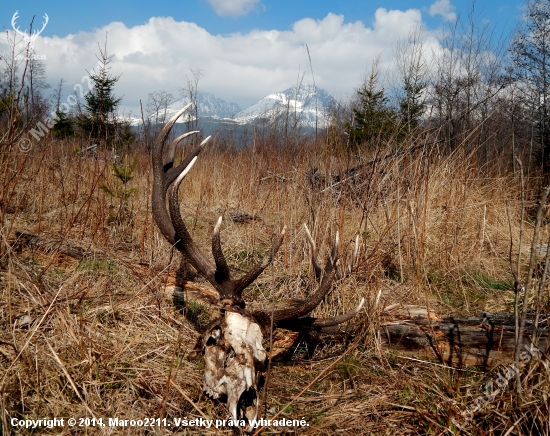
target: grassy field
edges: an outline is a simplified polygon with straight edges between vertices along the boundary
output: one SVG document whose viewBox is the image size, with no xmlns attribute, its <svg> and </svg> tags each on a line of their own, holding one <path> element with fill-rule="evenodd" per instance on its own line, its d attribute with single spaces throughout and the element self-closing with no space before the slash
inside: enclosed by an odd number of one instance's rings
<svg viewBox="0 0 550 436">
<path fill-rule="evenodd" d="M 232 149 L 213 139 L 181 187 L 181 209 L 193 237 L 207 253 L 216 218 L 223 215 L 222 238 L 227 259 L 235 272 L 245 271 L 269 249 L 272 236 L 286 224 L 288 233 L 275 261 L 243 295 L 251 306 L 265 307 L 290 298 L 304 297 L 316 289 L 303 224 L 310 228 L 324 258 L 338 229 L 342 239 L 340 254 L 345 263 L 356 235 L 360 237 L 360 257 L 353 275 L 340 282 L 314 314 L 329 317 L 354 308 L 363 296 L 368 307 L 353 321 L 352 335 L 319 337 L 316 348 L 303 341 L 288 360 L 271 364 L 261 416 L 307 420 L 308 427 L 264 429 L 264 434 L 466 434 L 479 435 L 549 434 L 550 371 L 545 357 L 522 369 L 523 396 L 518 396 L 514 378 L 460 430 L 452 420 L 464 422 L 462 412 L 472 408 L 488 381 L 495 380 L 503 368 L 448 368 L 434 360 L 423 361 L 385 348 L 376 332 L 382 310 L 393 303 L 426 305 L 441 315 L 475 315 L 485 311 L 514 311 L 514 282 L 510 260 L 519 257 L 524 276 L 533 232 L 540 180 L 492 161 L 482 160 L 477 152 L 460 148 L 449 154 L 426 142 L 407 154 L 383 149 L 357 154 L 335 151 L 322 140 L 277 149 L 264 140 L 245 150 Z M 45 138 L 25 154 L 15 146 L 2 155 L 0 294 L 0 397 L 2 434 L 233 434 L 235 430 L 191 427 L 68 427 L 24 429 L 12 425 L 12 419 L 75 418 L 163 419 L 186 418 L 228 419 L 227 409 L 202 393 L 202 361 L 192 353 L 198 335 L 180 309 L 174 306 L 169 291 L 180 259 L 157 231 L 151 213 L 151 165 L 146 151 L 119 152 L 119 169 L 137 163 L 126 184 L 112 173 L 112 154 L 100 152 L 98 157 L 85 156 L 74 142 Z M 80 247 L 81 258 L 61 253 L 60 247 Z M 546 290 L 539 305 L 546 314 L 550 311 L 550 298 Z M 547 242 L 550 231 L 544 218 L 539 239 Z M 366 163 L 353 178 L 347 169 Z M 33 244 L 28 234 L 37 235 L 45 243 Z M 255 219 L 239 220 L 244 213 Z"/>
</svg>

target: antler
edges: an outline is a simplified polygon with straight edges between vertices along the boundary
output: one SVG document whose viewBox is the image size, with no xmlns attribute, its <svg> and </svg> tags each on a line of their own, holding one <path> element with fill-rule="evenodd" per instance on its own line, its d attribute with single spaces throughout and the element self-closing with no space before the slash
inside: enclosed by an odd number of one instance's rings
<svg viewBox="0 0 550 436">
<path fill-rule="evenodd" d="M 34 36 L 35 35 L 39 35 L 45 28 L 49 21 L 49 17 L 48 17 L 47 13 L 44 13 L 45 22 L 44 20 L 42 28 L 40 31 L 34 30 L 36 31 L 33 31 Z"/>
<path fill-rule="evenodd" d="M 321 284 L 316 292 L 305 301 L 296 301 L 287 308 L 277 310 L 273 312 L 273 323 L 278 327 L 286 328 L 292 330 L 301 330 L 310 329 L 332 333 L 339 330 L 334 328 L 343 323 L 351 319 L 360 312 L 364 304 L 364 297 L 355 309 L 343 315 L 331 318 L 321 319 L 306 316 L 318 306 L 331 289 L 332 284 L 335 278 L 342 275 L 339 265 L 338 258 L 339 235 L 337 231 L 331 252 L 324 269 L 320 267 L 317 254 L 316 245 L 306 224 L 304 224 L 305 231 L 311 247 L 312 265 L 317 278 L 322 278 Z M 356 238 L 356 243 L 352 261 L 349 271 L 351 272 L 358 250 L 358 238 Z"/>
<path fill-rule="evenodd" d="M 177 119 L 188 110 L 189 104 L 171 118 L 158 135 L 153 146 L 152 156 L 153 178 L 152 200 L 153 216 L 161 232 L 168 242 L 177 248 L 198 273 L 207 279 L 219 294 L 221 306 L 218 317 L 202 333 L 200 340 L 204 354 L 204 392 L 215 398 L 226 396 L 229 410 L 234 420 L 245 420 L 248 424 L 246 431 L 252 430 L 258 413 L 260 381 L 262 372 L 266 369 L 267 354 L 262 344 L 265 335 L 272 327 L 281 327 L 293 330 L 315 330 L 334 333 L 339 325 L 349 320 L 361 310 L 364 300 L 352 311 L 340 316 L 326 319 L 319 319 L 308 316 L 327 295 L 337 274 L 338 262 L 337 257 L 338 235 L 324 270 L 324 275 L 317 291 L 305 301 L 294 300 L 286 308 L 270 311 L 263 310 L 252 312 L 246 310 L 242 294 L 245 288 L 253 282 L 272 261 L 282 243 L 286 226 L 274 240 L 270 251 L 247 273 L 237 279 L 233 279 L 221 246 L 220 235 L 222 217 L 215 223 L 212 239 L 212 261 L 203 254 L 188 232 L 180 211 L 178 197 L 180 185 L 200 154 L 210 137 L 201 142 L 179 165 L 174 166 L 175 147 L 185 138 L 199 132 L 193 131 L 177 137 L 167 148 L 166 143 L 168 135 Z M 306 226 L 306 231 L 312 247 L 312 262 L 317 275 L 323 272 L 319 266 L 314 242 Z M 165 203 L 168 195 L 168 209 Z"/>
<path fill-rule="evenodd" d="M 318 255 L 315 242 L 306 224 L 303 225 L 310 245 L 311 258 L 311 262 L 317 279 L 320 279 L 325 274 L 336 264 L 336 270 L 337 270 L 336 277 L 342 279 L 348 276 L 352 273 L 356 263 L 359 252 L 359 235 L 356 235 L 354 247 L 352 254 L 351 260 L 344 271 L 336 262 L 337 252 L 339 245 L 339 234 L 337 230 L 334 246 L 333 244 L 332 251 L 323 270 L 320 266 L 318 259 Z"/>
<path fill-rule="evenodd" d="M 190 108 L 191 102 L 169 120 L 156 138 L 152 153 L 153 179 L 152 202 L 153 216 L 161 232 L 168 242 L 177 248 L 188 261 L 218 292 L 222 305 L 227 307 L 236 306 L 245 309 L 245 304 L 242 295 L 244 289 L 254 281 L 272 261 L 283 241 L 286 226 L 273 242 L 271 250 L 247 273 L 237 279 L 233 279 L 221 246 L 220 235 L 222 217 L 219 218 L 214 228 L 212 239 L 212 248 L 213 262 L 206 258 L 192 238 L 186 227 L 179 208 L 178 194 L 180 185 L 210 138 L 203 140 L 178 166 L 174 167 L 175 147 L 184 139 L 199 132 L 196 131 L 187 132 L 174 140 L 170 146 L 166 148 L 166 140 L 176 120 Z M 275 310 L 271 312 L 259 311 L 252 313 L 254 317 L 272 320 L 275 327 L 282 327 L 295 330 L 312 329 L 324 331 L 347 321 L 357 314 L 364 304 L 364 300 L 353 310 L 341 316 L 325 319 L 318 319 L 306 316 L 315 309 L 331 289 L 335 277 L 341 277 L 338 266 L 337 254 L 339 242 L 338 232 L 329 258 L 323 271 L 319 265 L 315 243 L 306 225 L 306 234 L 311 246 L 312 262 L 317 278 L 324 276 L 318 289 L 307 301 L 293 301 L 288 308 Z M 353 266 L 358 249 L 358 238 L 350 270 Z M 166 205 L 166 197 L 168 193 L 168 209 Z"/>
<path fill-rule="evenodd" d="M 173 117 L 164 127 L 159 134 L 154 144 L 152 157 L 154 177 L 153 186 L 153 214 L 159 228 L 166 239 L 180 251 L 199 274 L 206 278 L 217 291 L 223 305 L 245 307 L 242 295 L 243 290 L 255 280 L 271 262 L 283 242 L 286 226 L 274 241 L 271 250 L 247 273 L 238 279 L 233 279 L 221 247 L 220 232 L 222 217 L 219 218 L 214 230 L 212 240 L 212 251 L 214 263 L 206 258 L 193 240 L 186 227 L 179 208 L 178 193 L 181 182 L 210 138 L 209 136 L 185 158 L 177 167 L 172 166 L 176 145 L 185 138 L 199 132 L 195 131 L 189 132 L 175 139 L 167 151 L 165 161 L 164 156 L 166 139 L 177 119 L 189 109 L 191 102 Z M 165 203 L 166 195 L 171 185 L 168 211 Z"/>
<path fill-rule="evenodd" d="M 16 11 L 12 17 L 12 19 L 11 23 L 14 30 L 21 35 L 24 36 L 28 38 L 33 37 L 37 37 L 45 28 L 49 21 L 49 16 L 45 12 L 43 18 L 46 20 L 41 24 L 43 24 L 41 29 L 32 31 L 32 36 L 31 34 L 27 34 L 26 29 L 24 32 L 20 31 L 18 25 L 16 28 L 16 22 L 19 17 L 18 11 Z"/>
<path fill-rule="evenodd" d="M 16 11 L 12 17 L 12 19 L 11 23 L 14 30 L 18 33 L 25 36 L 28 36 L 26 32 L 21 32 L 19 29 L 19 27 L 16 27 L 16 22 L 19 17 L 18 11 Z"/>
</svg>

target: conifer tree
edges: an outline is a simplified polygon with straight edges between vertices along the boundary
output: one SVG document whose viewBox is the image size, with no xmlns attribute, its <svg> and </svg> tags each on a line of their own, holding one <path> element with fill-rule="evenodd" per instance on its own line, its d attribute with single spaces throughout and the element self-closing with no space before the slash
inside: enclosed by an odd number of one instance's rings
<svg viewBox="0 0 550 436">
<path fill-rule="evenodd" d="M 115 117 L 117 107 L 121 100 L 114 95 L 114 87 L 121 76 L 112 76 L 109 71 L 110 69 L 109 65 L 113 56 L 108 56 L 106 47 L 102 50 L 100 47 L 100 56 L 97 71 L 92 70 L 89 74 L 93 87 L 84 97 L 85 99 L 84 107 L 86 114 L 81 118 L 80 123 L 82 130 L 93 138 L 100 140 L 112 138 L 115 132 L 117 125 Z"/>
<path fill-rule="evenodd" d="M 345 125 L 346 132 L 349 136 L 350 144 L 355 147 L 361 144 L 378 139 L 389 139 L 395 134 L 396 115 L 395 111 L 390 105 L 384 89 L 379 86 L 378 75 L 379 73 L 375 62 L 367 81 L 357 92 L 360 100 L 358 108 L 353 109 L 354 117 L 353 122 Z"/>
</svg>

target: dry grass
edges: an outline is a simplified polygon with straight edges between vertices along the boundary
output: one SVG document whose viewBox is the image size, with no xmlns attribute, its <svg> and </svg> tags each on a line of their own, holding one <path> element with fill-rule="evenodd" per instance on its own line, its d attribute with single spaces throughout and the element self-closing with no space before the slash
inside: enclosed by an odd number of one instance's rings
<svg viewBox="0 0 550 436">
<path fill-rule="evenodd" d="M 451 419 L 473 404 L 485 384 L 499 373 L 470 369 L 444 368 L 432 362 L 423 362 L 383 350 L 375 334 L 379 308 L 393 303 L 426 304 L 442 314 L 471 314 L 512 309 L 513 295 L 509 262 L 510 237 L 518 250 L 521 187 L 518 174 L 502 173 L 495 167 L 480 167 L 475 157 L 460 150 L 448 157 L 427 151 L 428 147 L 365 167 L 361 179 L 326 189 L 330 181 L 315 188 L 307 177 L 315 166 L 321 174 L 344 174 L 346 169 L 376 156 L 336 156 L 308 145 L 277 151 L 265 144 L 246 150 L 227 149 L 214 143 L 201 157 L 182 187 L 182 210 L 194 238 L 208 252 L 210 233 L 219 214 L 225 216 L 222 237 L 230 265 L 242 272 L 267 250 L 273 233 L 286 224 L 290 231 L 274 263 L 247 292 L 245 298 L 261 306 L 309 293 L 315 285 L 308 263 L 308 249 L 301 225 L 307 222 L 324 255 L 338 229 L 343 238 L 341 253 L 348 251 L 356 234 L 361 236 L 361 257 L 355 275 L 341 283 L 316 313 L 326 317 L 351 309 L 363 295 L 371 308 L 358 320 L 359 327 L 351 337 L 322 338 L 310 357 L 305 343 L 297 349 L 291 361 L 274 364 L 269 375 L 266 415 L 308 420 L 309 428 L 295 430 L 300 434 L 458 434 Z M 124 202 L 110 196 L 101 186 L 121 187 L 105 160 L 86 157 L 74 151 L 74 144 L 44 140 L 27 155 L 14 152 L 3 155 L 2 245 L 0 271 L 0 396 L 4 434 L 30 434 L 38 431 L 13 429 L 11 418 L 94 417 L 129 419 L 189 417 L 227 417 L 227 410 L 201 393 L 202 361 L 190 356 L 198 333 L 165 295 L 164 286 L 180 260 L 156 230 L 150 212 L 151 171 L 147 155 L 140 155 L 134 179 L 127 184 L 132 193 Z M 479 413 L 463 434 L 533 434 L 547 428 L 550 374 L 546 360 L 534 362 L 524 375 L 525 399 L 516 399 L 513 382 Z M 49 252 L 16 245 L 16 231 L 38 234 L 63 243 L 71 243 L 102 256 L 78 261 L 54 251 Z M 196 433 L 191 429 L 65 428 L 39 430 L 44 434 L 143 434 Z M 526 180 L 527 210 L 535 204 L 537 180 Z M 231 221 L 236 212 L 262 217 L 244 224 Z M 202 434 L 232 434 L 231 430 L 202 430 Z M 524 239 L 526 247 L 532 227 L 528 218 Z M 383 291 L 379 307 L 373 307 L 378 291 Z M 546 224 L 542 229 L 541 240 L 549 238 Z"/>
</svg>

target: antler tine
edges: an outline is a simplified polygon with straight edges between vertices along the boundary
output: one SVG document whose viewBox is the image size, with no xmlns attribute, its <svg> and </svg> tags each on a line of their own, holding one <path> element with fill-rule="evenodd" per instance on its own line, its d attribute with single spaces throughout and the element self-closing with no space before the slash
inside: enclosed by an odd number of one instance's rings
<svg viewBox="0 0 550 436">
<path fill-rule="evenodd" d="M 241 298 L 242 291 L 258 277 L 272 261 L 274 256 L 280 248 L 286 232 L 286 226 L 284 226 L 281 232 L 275 241 L 273 242 L 271 250 L 265 254 L 261 261 L 256 264 L 251 270 L 239 279 L 235 281 L 235 287 L 234 291 L 237 296 Z M 222 217 L 220 216 L 214 229 L 212 241 L 212 251 L 216 266 L 216 277 L 218 281 L 230 280 L 230 271 L 221 247 L 220 232 Z"/>
<path fill-rule="evenodd" d="M 155 170 L 155 174 L 160 173 L 159 169 L 163 168 L 162 173 L 166 172 L 163 167 L 164 166 L 163 157 L 166 140 L 169 134 L 178 118 L 184 114 L 192 105 L 192 103 L 189 103 L 182 109 L 175 114 L 165 125 L 161 130 L 157 136 L 154 143 L 152 153 L 153 169 Z M 190 163 L 188 161 L 187 165 Z"/>
<path fill-rule="evenodd" d="M 338 230 L 336 233 L 335 241 L 332 247 L 331 253 L 325 265 L 325 269 L 322 269 L 319 263 L 317 250 L 315 242 L 306 224 L 304 222 L 304 227 L 306 234 L 306 236 L 309 242 L 311 251 L 311 261 L 315 274 L 316 278 L 319 279 L 325 274 L 332 270 L 337 263 L 338 258 L 338 251 L 340 240 Z"/>
<path fill-rule="evenodd" d="M 47 13 L 44 13 L 44 17 L 42 17 L 46 20 L 43 22 L 43 26 L 39 33 L 41 33 L 45 28 L 49 21 L 49 17 L 48 17 Z"/>
<path fill-rule="evenodd" d="M 220 231 L 222 220 L 222 216 L 220 216 L 214 228 L 212 240 L 212 251 L 214 259 L 216 266 L 216 280 L 220 282 L 230 279 L 230 271 L 225 257 L 222 250 L 221 246 Z"/>
<path fill-rule="evenodd" d="M 176 179 L 171 189 L 169 196 L 169 210 L 176 236 L 178 240 L 174 242 L 177 249 L 186 255 L 198 272 L 214 285 L 216 284 L 215 275 L 215 268 L 204 256 L 191 237 L 185 225 L 180 211 L 178 198 L 179 186 L 197 159 L 196 155 Z"/>
<path fill-rule="evenodd" d="M 352 310 L 342 315 L 334 317 L 321 319 L 310 317 L 295 319 L 284 320 L 278 323 L 278 327 L 287 328 L 291 330 L 309 330 L 307 329 L 328 333 L 336 333 L 340 331 L 340 329 L 334 328 L 350 320 L 358 314 L 362 309 L 366 300 L 363 297 L 358 306 Z"/>
<path fill-rule="evenodd" d="M 348 277 L 353 271 L 357 262 L 359 251 L 359 235 L 356 235 L 355 241 L 354 243 L 354 247 L 352 251 L 351 258 L 350 262 L 345 265 L 345 268 L 338 264 L 337 269 L 337 277 L 339 280 Z"/>
<path fill-rule="evenodd" d="M 191 131 L 183 134 L 176 138 L 170 145 L 166 154 L 166 158 L 164 162 L 164 167 L 165 171 L 173 167 L 173 161 L 175 157 L 175 151 L 177 146 L 181 141 L 189 136 L 199 133 L 199 131 Z"/>
<path fill-rule="evenodd" d="M 283 309 L 274 312 L 274 322 L 292 318 L 298 318 L 306 315 L 316 308 L 330 290 L 333 281 L 337 274 L 337 269 L 335 268 L 337 264 L 337 254 L 339 243 L 339 235 L 338 230 L 336 233 L 335 242 L 330 256 L 323 271 L 319 265 L 315 243 L 306 224 L 304 224 L 306 235 L 310 243 L 312 256 L 312 263 L 317 279 L 324 272 L 321 284 L 315 294 L 308 299 L 305 303 L 299 304 L 295 304 L 292 308 Z"/>
<path fill-rule="evenodd" d="M 18 26 L 16 30 L 15 26 L 15 24 L 17 20 L 17 18 L 19 18 L 18 10 L 17 10 L 12 17 L 12 23 L 11 21 L 12 26 L 16 31 L 18 28 Z"/>
<path fill-rule="evenodd" d="M 314 330 L 333 333 L 338 330 L 333 328 L 351 319 L 361 310 L 364 304 L 364 297 L 355 309 L 343 315 L 331 318 L 321 319 L 306 316 L 317 307 L 330 290 L 334 279 L 340 274 L 337 256 L 340 239 L 337 231 L 331 254 L 326 264 L 324 271 L 324 276 L 318 289 L 314 294 L 304 302 L 298 303 L 294 303 L 291 307 L 273 311 L 273 321 L 277 326 L 294 330 L 314 329 Z M 317 277 L 323 272 L 319 265 L 315 243 L 307 226 L 304 224 L 305 231 L 311 247 L 312 259 L 312 264 Z M 354 254 L 354 258 L 357 256 L 359 240 L 357 236 Z M 352 265 L 356 261 L 352 260 Z"/>
<path fill-rule="evenodd" d="M 338 252 L 338 250 L 340 242 L 339 232 L 337 229 L 336 233 L 335 240 L 331 253 L 331 256 L 330 256 L 333 263 L 336 263 Z"/>
<path fill-rule="evenodd" d="M 280 233 L 277 238 L 273 241 L 271 249 L 264 256 L 261 261 L 256 264 L 251 270 L 239 279 L 234 283 L 236 284 L 234 292 L 239 298 L 242 294 L 243 290 L 255 280 L 265 269 L 272 261 L 275 255 L 278 251 L 284 239 L 284 236 L 286 232 L 286 224 Z"/>
<path fill-rule="evenodd" d="M 348 274 L 352 273 L 358 258 L 359 248 L 359 235 L 356 235 L 354 247 L 352 254 L 351 262 L 348 267 Z"/>
<path fill-rule="evenodd" d="M 201 153 L 205 146 L 208 141 L 210 140 L 211 136 L 208 136 L 187 156 L 183 160 L 177 167 L 167 168 L 165 178 L 167 186 L 173 183 L 178 176 L 186 167 L 193 158 Z"/>
<path fill-rule="evenodd" d="M 177 167 L 168 169 L 166 172 L 166 182 L 170 185 L 187 166 L 192 159 L 200 154 L 209 140 L 210 140 L 211 136 L 208 136 L 187 156 L 183 160 Z"/>
<path fill-rule="evenodd" d="M 273 311 L 273 320 L 275 324 L 288 319 L 291 324 L 293 318 L 295 319 L 307 315 L 317 307 L 330 290 L 333 281 L 336 275 L 336 270 L 333 269 L 323 277 L 321 284 L 316 292 L 304 302 L 300 304 L 295 304 L 289 308 L 281 309 Z"/>
<path fill-rule="evenodd" d="M 336 264 L 337 266 L 338 256 L 338 250 L 340 241 L 338 229 L 336 232 L 335 241 L 332 248 L 331 253 L 327 260 L 325 267 L 325 273 L 326 273 L 331 270 Z"/>
<path fill-rule="evenodd" d="M 315 242 L 306 224 L 304 222 L 304 227 L 308 241 L 309 241 L 311 254 L 311 262 L 317 279 L 320 279 L 322 275 L 322 270 L 319 264 L 318 259 L 317 251 Z"/>
<path fill-rule="evenodd" d="M 169 186 L 185 169 L 190 163 L 192 159 L 200 154 L 206 142 L 210 138 L 207 138 L 186 157 L 178 167 L 168 169 L 164 168 L 163 157 L 166 139 L 178 118 L 182 115 L 191 107 L 192 103 L 190 103 L 181 110 L 176 113 L 167 123 L 158 135 L 153 145 L 152 154 L 153 181 L 152 194 L 152 203 L 153 215 L 159 229 L 165 238 L 170 244 L 174 245 L 176 241 L 175 236 L 175 230 L 165 203 L 166 195 Z"/>
<path fill-rule="evenodd" d="M 326 327 L 330 327 L 338 325 L 348 321 L 351 319 L 361 311 L 363 307 L 365 302 L 365 298 L 362 298 L 358 306 L 352 310 L 342 315 L 330 318 L 322 319 L 316 319 L 311 325 L 311 327 L 322 327 L 320 328 Z"/>
</svg>

